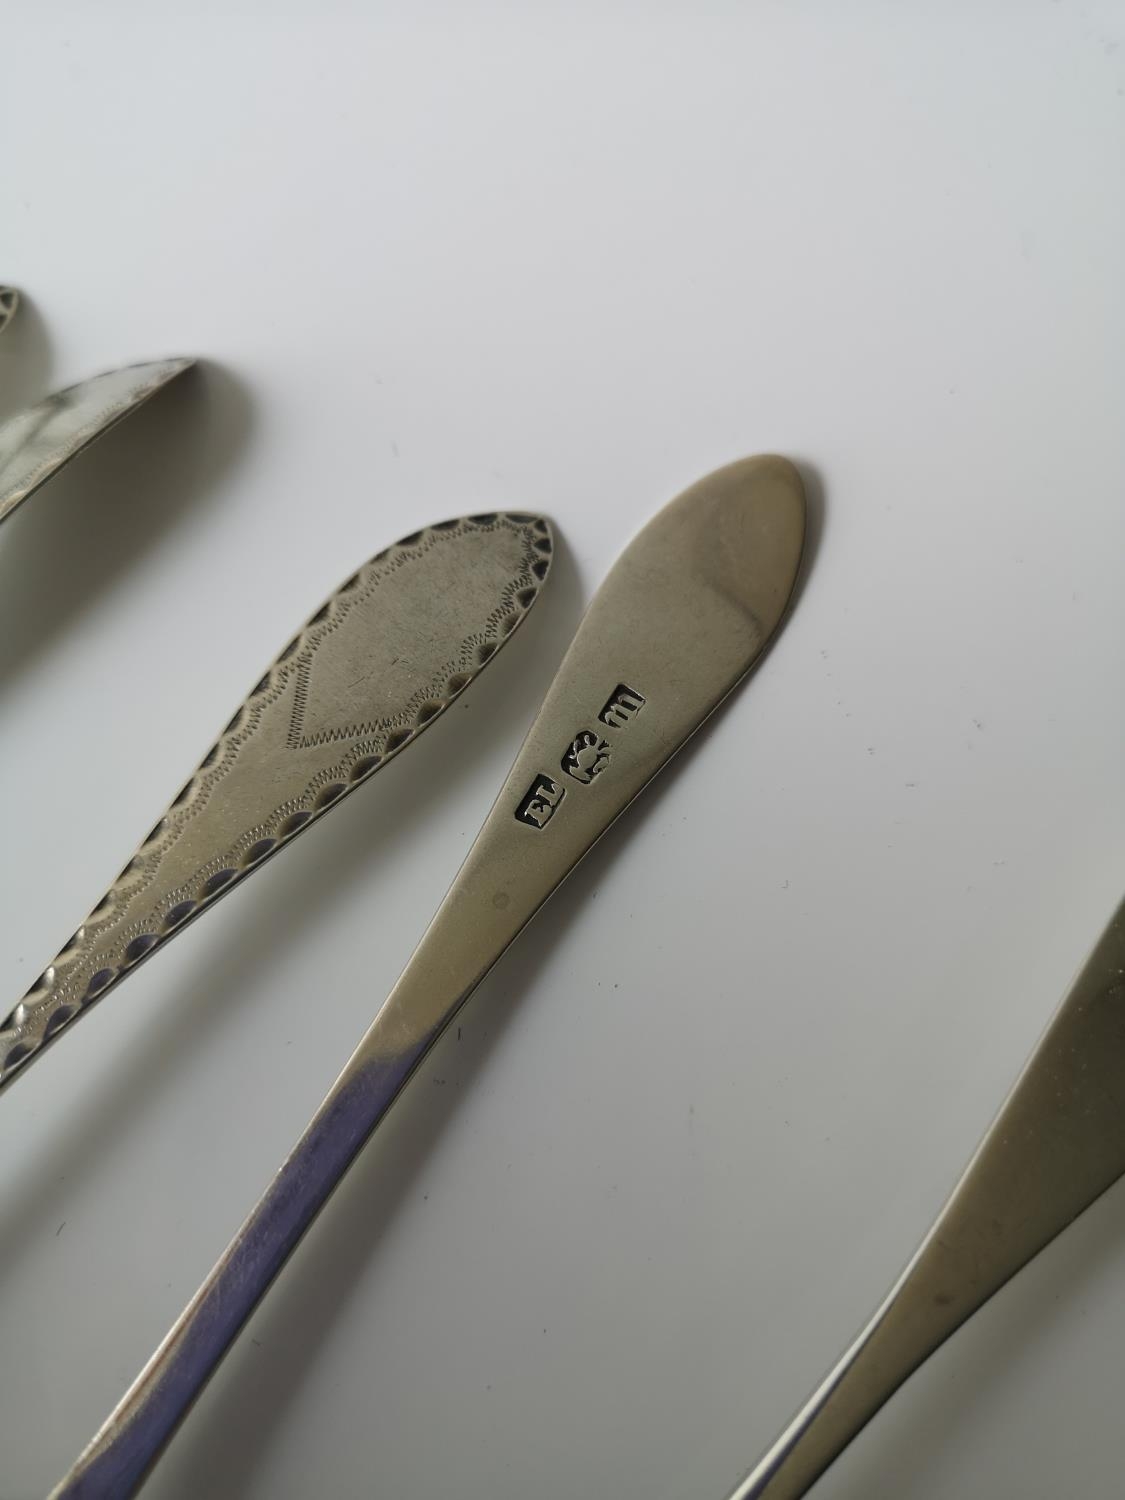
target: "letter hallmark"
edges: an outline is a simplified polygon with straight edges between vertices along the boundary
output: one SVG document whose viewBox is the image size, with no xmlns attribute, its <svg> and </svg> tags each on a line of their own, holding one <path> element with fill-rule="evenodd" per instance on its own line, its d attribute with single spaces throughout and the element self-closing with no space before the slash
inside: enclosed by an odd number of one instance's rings
<svg viewBox="0 0 1125 1500">
<path fill-rule="evenodd" d="M 562 771 L 586 786 L 599 775 L 609 762 L 610 752 L 608 743 L 592 732 L 587 730 L 578 734 L 561 760 Z"/>
<path fill-rule="evenodd" d="M 636 714 L 640 712 L 646 701 L 640 693 L 623 683 L 618 685 L 597 716 L 599 721 L 611 728 L 618 729 L 624 728 Z"/>
<path fill-rule="evenodd" d="M 577 734 L 561 758 L 560 766 L 563 773 L 582 785 L 589 786 L 609 764 L 612 752 L 609 742 L 591 730 L 583 730 Z M 564 785 L 541 772 L 535 778 L 515 812 L 517 820 L 535 829 L 543 830 L 564 798 L 566 790 Z M 599 721 L 615 731 L 625 728 L 647 703 L 644 695 L 620 682 L 598 715 Z"/>
<path fill-rule="evenodd" d="M 516 811 L 515 815 L 518 820 L 541 831 L 547 824 L 565 795 L 565 788 L 543 774 L 538 774 Z"/>
</svg>

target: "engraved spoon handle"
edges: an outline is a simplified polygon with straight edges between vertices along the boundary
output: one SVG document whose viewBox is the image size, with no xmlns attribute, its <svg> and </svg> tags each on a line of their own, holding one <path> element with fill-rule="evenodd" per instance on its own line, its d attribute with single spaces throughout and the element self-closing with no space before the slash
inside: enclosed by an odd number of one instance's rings
<svg viewBox="0 0 1125 1500">
<path fill-rule="evenodd" d="M 758 658 L 783 615 L 795 581 L 804 537 L 804 494 L 796 469 L 780 458 L 759 458 L 732 465 L 702 481 L 661 511 L 623 553 L 592 602 L 496 802 L 442 905 L 384 1006 L 273 1183 L 152 1359 L 53 1496 L 74 1500 L 117 1500 L 134 1492 L 308 1225 L 431 1045 L 501 954 L 589 848 L 705 719 Z"/>
<path fill-rule="evenodd" d="M 925 1240 L 873 1318 L 755 1468 L 730 1496 L 730 1500 L 799 1500 L 909 1376 L 983 1304 L 1125 1172 L 1125 905 L 1122 901 Z"/>
<path fill-rule="evenodd" d="M 313 615 L 253 688 L 195 771 L 92 912 L 0 1026 L 0 1088 L 157 949 L 413 741 L 458 696 L 524 619 L 549 571 L 552 543 L 549 524 L 536 516 L 491 514 L 442 522 L 412 534 L 367 562 Z"/>
</svg>

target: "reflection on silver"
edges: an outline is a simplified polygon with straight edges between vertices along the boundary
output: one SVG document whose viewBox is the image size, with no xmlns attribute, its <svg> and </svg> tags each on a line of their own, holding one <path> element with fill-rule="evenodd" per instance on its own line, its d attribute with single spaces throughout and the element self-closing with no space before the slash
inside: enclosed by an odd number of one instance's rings
<svg viewBox="0 0 1125 1500">
<path fill-rule="evenodd" d="M 195 363 L 192 358 L 178 358 L 121 367 L 58 391 L 0 424 L 0 522 L 7 518 L 18 505 L 87 446 Z"/>
</svg>

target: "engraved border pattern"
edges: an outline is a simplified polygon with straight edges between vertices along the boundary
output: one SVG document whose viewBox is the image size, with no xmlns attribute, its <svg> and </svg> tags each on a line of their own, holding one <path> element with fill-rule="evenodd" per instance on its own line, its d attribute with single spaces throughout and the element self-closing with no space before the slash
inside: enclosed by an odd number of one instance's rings
<svg viewBox="0 0 1125 1500">
<path fill-rule="evenodd" d="M 286 646 L 221 732 L 219 738 L 84 923 L 0 1025 L 0 1086 L 7 1081 L 25 1062 L 162 943 L 398 753 L 458 697 L 525 617 L 549 571 L 553 542 L 547 521 L 519 513 L 490 513 L 438 523 L 415 532 L 372 557 L 337 590 Z M 354 605 L 370 597 L 384 579 L 447 541 L 473 529 L 522 532 L 525 544 L 518 571 L 506 585 L 482 629 L 465 638 L 459 651 L 391 717 L 303 736 L 300 731 L 305 696 L 301 691 L 322 641 L 339 628 Z M 132 903 L 155 879 L 163 856 L 208 802 L 234 765 L 242 747 L 254 734 L 265 710 L 289 690 L 295 676 L 295 705 L 288 743 L 304 747 L 347 740 L 339 760 L 317 772 L 300 795 L 288 799 L 195 871 L 189 880 L 162 896 L 155 907 L 118 929 L 120 905 Z"/>
</svg>

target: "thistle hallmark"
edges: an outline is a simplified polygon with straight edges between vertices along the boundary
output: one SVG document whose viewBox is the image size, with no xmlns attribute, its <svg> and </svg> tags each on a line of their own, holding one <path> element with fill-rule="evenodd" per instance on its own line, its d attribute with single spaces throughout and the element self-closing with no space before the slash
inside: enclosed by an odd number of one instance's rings
<svg viewBox="0 0 1125 1500">
<path fill-rule="evenodd" d="M 610 751 L 608 743 L 592 732 L 587 730 L 577 735 L 560 762 L 562 770 L 580 783 L 588 785 L 604 770 L 609 761 Z"/>
</svg>

